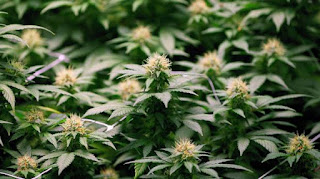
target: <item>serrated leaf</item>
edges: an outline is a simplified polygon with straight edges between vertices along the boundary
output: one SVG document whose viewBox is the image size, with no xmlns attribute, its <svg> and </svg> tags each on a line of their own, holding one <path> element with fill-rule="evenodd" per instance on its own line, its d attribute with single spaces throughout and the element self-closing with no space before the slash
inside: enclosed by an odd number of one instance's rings
<svg viewBox="0 0 320 179">
<path fill-rule="evenodd" d="M 165 29 L 161 29 L 160 32 L 160 41 L 165 50 L 167 51 L 169 55 L 172 55 L 174 51 L 175 47 L 175 40 L 173 35 L 169 30 Z"/>
<path fill-rule="evenodd" d="M 262 75 L 257 75 L 259 76 L 255 76 L 250 80 L 249 85 L 250 92 L 253 93 L 263 85 L 266 80 L 266 76 Z"/>
<path fill-rule="evenodd" d="M 143 174 L 146 169 L 148 165 L 147 163 L 134 163 L 135 174 L 134 179 L 136 179 Z"/>
<path fill-rule="evenodd" d="M 267 140 L 265 140 L 255 139 L 257 140 L 253 140 L 262 146 L 270 152 L 278 152 L 278 149 L 275 143 L 271 141 Z"/>
<path fill-rule="evenodd" d="M 219 178 L 219 177 L 218 173 L 214 170 L 213 169 L 205 168 L 206 169 L 201 169 L 201 173 L 202 172 L 211 176 L 216 177 L 214 178 Z"/>
<path fill-rule="evenodd" d="M 168 167 L 172 165 L 169 164 L 163 164 L 159 165 L 151 169 L 148 173 L 148 175 L 154 173 L 154 172 Z"/>
<path fill-rule="evenodd" d="M 88 149 L 87 138 L 85 137 L 80 137 L 79 141 L 81 145 L 82 145 L 87 149 Z"/>
<path fill-rule="evenodd" d="M 165 92 L 161 93 L 155 93 L 154 96 L 161 101 L 162 101 L 166 108 L 168 107 L 168 104 L 171 99 L 172 96 L 171 96 L 170 92 Z"/>
<path fill-rule="evenodd" d="M 124 104 L 117 102 L 111 102 L 100 106 L 89 109 L 82 117 L 86 117 L 87 116 L 99 114 L 105 111 L 109 110 L 113 110 L 124 106 Z"/>
<path fill-rule="evenodd" d="M 130 107 L 124 107 L 126 108 L 121 108 L 114 110 L 109 118 L 110 119 L 114 118 L 115 117 L 123 116 L 130 113 L 130 112 L 134 111 L 134 108 Z"/>
<path fill-rule="evenodd" d="M 175 163 L 170 169 L 169 174 L 171 175 L 182 166 L 182 163 Z"/>
<path fill-rule="evenodd" d="M 15 97 L 12 90 L 6 85 L 2 84 L 0 84 L 0 89 L 2 89 L 2 91 L 4 98 L 8 101 L 14 111 L 15 109 Z"/>
<path fill-rule="evenodd" d="M 238 138 L 237 144 L 239 152 L 240 152 L 240 155 L 241 157 L 243 153 L 247 148 L 250 142 L 250 140 L 246 138 L 240 138 L 239 140 Z"/>
<path fill-rule="evenodd" d="M 60 175 L 62 171 L 70 165 L 73 161 L 75 157 L 74 153 L 65 153 L 63 154 L 59 157 L 57 161 L 57 165 L 59 170 L 58 171 L 58 175 Z"/>
<path fill-rule="evenodd" d="M 99 161 L 93 154 L 86 151 L 80 150 L 76 150 L 74 153 L 75 155 L 83 158 L 86 159 L 94 161 L 99 162 Z"/>
<path fill-rule="evenodd" d="M 188 161 L 184 162 L 184 166 L 186 167 L 190 174 L 191 173 L 192 173 L 193 164 L 190 162 L 186 162 Z"/>
<path fill-rule="evenodd" d="M 69 1 L 54 1 L 50 3 L 41 11 L 41 15 L 42 14 L 50 10 L 58 8 L 64 6 L 69 6 L 73 4 L 73 2 Z"/>
<path fill-rule="evenodd" d="M 243 110 L 241 109 L 233 109 L 232 111 L 244 118 L 246 118 Z"/>
<path fill-rule="evenodd" d="M 279 84 L 285 88 L 288 89 L 287 85 L 285 83 L 279 76 L 275 75 L 273 75 L 269 74 L 267 77 L 269 81 L 271 81 L 275 83 Z"/>
<path fill-rule="evenodd" d="M 271 15 L 273 17 L 271 17 L 273 22 L 275 25 L 278 32 L 279 32 L 279 31 L 281 27 L 284 22 L 285 18 L 285 16 L 284 12 L 276 12 Z"/>
<path fill-rule="evenodd" d="M 188 127 L 196 132 L 198 132 L 201 136 L 203 135 L 201 126 L 196 122 L 195 121 L 187 120 L 183 120 L 183 123 Z"/>
<path fill-rule="evenodd" d="M 31 29 L 40 29 L 45 30 L 53 34 L 54 34 L 54 33 L 47 29 L 39 26 L 33 25 L 27 25 L 13 24 L 9 24 L 11 25 L 7 25 L 1 28 L 0 29 L 0 35 L 4 34 L 5 33 L 14 31 L 18 30 Z"/>
<path fill-rule="evenodd" d="M 262 162 L 263 163 L 269 160 L 284 156 L 286 156 L 286 154 L 277 152 L 272 152 L 274 153 L 269 153 L 266 157 Z"/>
<path fill-rule="evenodd" d="M 147 156 L 151 151 L 153 146 L 151 145 L 153 144 L 148 144 L 150 145 L 146 145 L 143 149 L 143 156 L 146 157 L 147 157 Z"/>
</svg>

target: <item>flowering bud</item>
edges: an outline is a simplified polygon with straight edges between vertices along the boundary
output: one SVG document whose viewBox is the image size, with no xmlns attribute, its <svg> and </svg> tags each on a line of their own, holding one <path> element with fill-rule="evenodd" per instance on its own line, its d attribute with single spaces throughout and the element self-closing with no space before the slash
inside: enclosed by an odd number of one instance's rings
<svg viewBox="0 0 320 179">
<path fill-rule="evenodd" d="M 313 148 L 313 145 L 311 141 L 304 135 L 296 135 L 296 136 L 290 139 L 290 142 L 286 150 L 287 153 L 292 154 L 302 153 Z"/>
<path fill-rule="evenodd" d="M 67 118 L 65 122 L 62 125 L 63 128 L 65 132 L 79 132 L 80 134 L 84 134 L 86 133 L 86 129 L 83 125 L 83 122 L 79 116 L 73 114 L 68 118 Z"/>
<path fill-rule="evenodd" d="M 208 10 L 211 8 L 209 8 L 204 0 L 195 0 L 195 2 L 194 0 L 188 8 L 189 10 L 192 14 L 204 14 L 210 11 Z"/>
<path fill-rule="evenodd" d="M 37 164 L 36 160 L 27 155 L 26 155 L 19 157 L 17 160 L 18 171 L 21 171 L 31 169 L 35 169 L 37 166 Z"/>
<path fill-rule="evenodd" d="M 120 82 L 118 86 L 120 94 L 121 94 L 122 99 L 128 99 L 129 96 L 136 93 L 141 91 L 141 87 L 139 82 L 135 79 L 130 79 Z"/>
<path fill-rule="evenodd" d="M 249 97 L 248 92 L 248 87 L 245 82 L 243 82 L 241 78 L 236 78 L 229 81 L 228 87 L 227 85 L 227 90 L 226 92 L 228 96 L 237 95 L 239 95 L 246 98 Z"/>
<path fill-rule="evenodd" d="M 267 43 L 263 44 L 263 51 L 268 54 L 270 55 L 274 54 L 279 56 L 283 56 L 284 55 L 286 50 L 285 49 L 281 42 L 278 40 L 274 38 L 270 38 L 272 39 L 268 39 Z"/>
<path fill-rule="evenodd" d="M 170 60 L 163 55 L 158 55 L 160 54 L 155 53 L 146 60 L 147 63 L 144 65 L 143 65 L 149 75 L 153 75 L 157 73 L 155 72 L 163 72 L 169 70 L 170 70 L 171 63 Z"/>
<path fill-rule="evenodd" d="M 59 71 L 56 75 L 55 80 L 55 84 L 61 86 L 73 86 L 76 82 L 77 78 L 75 73 L 74 70 L 70 69 L 66 69 Z"/>
<path fill-rule="evenodd" d="M 34 47 L 41 46 L 43 43 L 43 39 L 42 39 L 40 34 L 38 30 L 34 29 L 26 29 L 28 30 L 24 30 L 21 37 L 23 41 L 24 40 L 29 46 L 29 47 L 33 48 Z"/>
<path fill-rule="evenodd" d="M 147 41 L 147 40 L 151 38 L 151 33 L 149 27 L 144 26 L 140 26 L 138 27 L 133 30 L 131 36 L 132 34 L 132 38 L 135 42 L 136 41 L 140 43 L 143 43 Z"/>
<path fill-rule="evenodd" d="M 118 179 L 119 177 L 115 170 L 111 168 L 109 168 L 107 169 L 101 170 L 100 173 L 102 175 L 103 179 Z"/>
<path fill-rule="evenodd" d="M 37 109 L 34 108 L 29 111 L 25 113 L 25 117 L 28 122 L 31 122 L 44 121 L 45 117 L 44 118 L 44 113 L 41 111 Z"/>
<path fill-rule="evenodd" d="M 176 154 L 177 154 L 181 155 L 181 159 L 184 160 L 189 158 L 194 157 L 195 153 L 195 148 L 196 146 L 192 143 L 190 139 L 181 139 L 177 142 L 176 142 L 174 150 Z"/>
<path fill-rule="evenodd" d="M 213 52 L 209 52 L 205 53 L 203 57 L 198 61 L 198 64 L 204 69 L 213 69 L 216 73 L 220 73 L 221 61 L 222 60 L 218 57 L 216 52 L 215 51 Z"/>
</svg>

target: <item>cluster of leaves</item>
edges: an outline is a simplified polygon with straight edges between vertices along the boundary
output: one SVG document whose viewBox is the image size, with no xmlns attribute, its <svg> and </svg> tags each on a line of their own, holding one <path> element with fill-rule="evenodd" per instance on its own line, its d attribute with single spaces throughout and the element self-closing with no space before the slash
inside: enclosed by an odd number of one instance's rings
<svg viewBox="0 0 320 179">
<path fill-rule="evenodd" d="M 116 179 L 120 177 L 149 178 L 264 178 L 319 177 L 320 155 L 316 141 L 319 137 L 320 128 L 318 107 L 320 100 L 318 77 L 320 68 L 317 60 L 319 53 L 315 42 L 319 41 L 320 11 L 319 1 L 289 0 L 285 1 L 271 0 L 219 0 L 52 0 L 0 0 L 0 42 L 0 118 L 0 174 L 28 178 L 99 178 Z"/>
</svg>

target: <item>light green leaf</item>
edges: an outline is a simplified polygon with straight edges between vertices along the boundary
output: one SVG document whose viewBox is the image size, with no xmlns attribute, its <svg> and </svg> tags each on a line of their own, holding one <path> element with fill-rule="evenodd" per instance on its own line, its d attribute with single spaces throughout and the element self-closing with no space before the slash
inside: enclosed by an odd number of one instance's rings
<svg viewBox="0 0 320 179">
<path fill-rule="evenodd" d="M 99 161 L 93 154 L 83 150 L 76 150 L 74 153 L 75 155 L 83 158 L 86 159 L 94 161 L 99 162 Z"/>
<path fill-rule="evenodd" d="M 201 136 L 203 135 L 201 126 L 196 122 L 189 120 L 183 120 L 183 123 L 188 127 L 196 132 L 198 132 Z"/>
<path fill-rule="evenodd" d="M 12 90 L 6 85 L 2 84 L 0 84 L 0 89 L 2 89 L 2 91 L 4 98 L 8 101 L 14 111 L 15 109 L 15 97 Z"/>
<path fill-rule="evenodd" d="M 273 21 L 274 25 L 275 24 L 277 31 L 279 31 L 281 27 L 284 22 L 285 18 L 285 16 L 284 12 L 276 12 L 272 14 L 271 17 Z"/>
<path fill-rule="evenodd" d="M 58 8 L 64 6 L 70 6 L 74 3 L 71 1 L 54 1 L 52 2 L 45 7 L 41 12 L 41 14 L 42 14 L 50 10 Z"/>
<path fill-rule="evenodd" d="M 134 163 L 135 174 L 134 179 L 136 179 L 143 174 L 146 169 L 148 166 L 148 164 L 146 163 Z"/>
<path fill-rule="evenodd" d="M 73 161 L 75 157 L 74 153 L 66 153 L 62 154 L 58 159 L 57 162 L 58 170 L 59 168 L 58 175 L 60 175 L 62 171 L 70 165 Z"/>
<path fill-rule="evenodd" d="M 171 95 L 169 92 L 164 92 L 162 93 L 158 93 L 154 94 L 155 97 L 161 101 L 162 101 L 166 108 L 168 107 L 168 104 L 171 99 L 172 96 Z"/>
<path fill-rule="evenodd" d="M 161 29 L 160 32 L 160 39 L 161 43 L 164 48 L 168 53 L 170 55 L 172 55 L 174 51 L 175 47 L 175 40 L 173 35 L 172 32 L 167 29 Z"/>
<path fill-rule="evenodd" d="M 262 146 L 270 152 L 278 152 L 278 149 L 275 143 L 271 141 L 267 140 L 265 140 L 255 139 L 257 140 L 253 140 Z"/>
<path fill-rule="evenodd" d="M 246 138 L 239 138 L 237 142 L 238 149 L 240 153 L 240 155 L 241 157 L 243 153 L 247 148 L 250 142 L 250 140 Z"/>
<path fill-rule="evenodd" d="M 259 76 L 254 76 L 250 81 L 249 86 L 250 92 L 253 93 L 263 85 L 266 80 L 266 76 L 264 75 L 257 75 Z"/>
</svg>

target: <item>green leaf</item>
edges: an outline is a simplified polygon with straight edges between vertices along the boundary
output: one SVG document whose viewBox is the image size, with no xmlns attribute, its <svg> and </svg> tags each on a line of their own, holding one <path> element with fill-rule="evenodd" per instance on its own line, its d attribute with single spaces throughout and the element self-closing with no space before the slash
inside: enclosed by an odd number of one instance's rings
<svg viewBox="0 0 320 179">
<path fill-rule="evenodd" d="M 282 86 L 287 89 L 289 89 L 285 83 L 279 76 L 270 74 L 267 76 L 268 80 L 281 85 Z"/>
<path fill-rule="evenodd" d="M 233 109 L 232 111 L 244 118 L 246 118 L 244 113 L 242 109 Z"/>
<path fill-rule="evenodd" d="M 193 164 L 190 162 L 186 162 L 188 161 L 184 162 L 184 166 L 186 167 L 190 174 L 191 173 L 192 173 Z"/>
<path fill-rule="evenodd" d="M 172 55 L 174 51 L 175 47 L 175 40 L 173 34 L 172 36 L 172 32 L 167 29 L 161 29 L 160 32 L 160 41 L 165 50 L 167 51 L 169 55 Z"/>
<path fill-rule="evenodd" d="M 146 145 L 143 149 L 143 156 L 146 157 L 147 157 L 147 156 L 151 151 L 153 146 L 151 145 L 153 144 L 148 144 L 150 145 Z"/>
<path fill-rule="evenodd" d="M 123 116 L 130 113 L 130 112 L 134 111 L 134 108 L 130 107 L 125 107 L 121 108 L 114 110 L 109 118 L 110 119 L 121 116 Z"/>
<path fill-rule="evenodd" d="M 257 140 L 253 140 L 262 146 L 270 152 L 278 152 L 278 149 L 275 143 L 271 141 L 267 140 L 265 140 L 255 139 Z"/>
<path fill-rule="evenodd" d="M 133 4 L 132 5 L 132 11 L 135 12 L 138 8 L 138 7 L 142 5 L 144 0 L 135 0 Z"/>
<path fill-rule="evenodd" d="M 80 139 L 79 140 L 81 145 L 85 146 L 86 149 L 88 149 L 87 138 L 85 137 L 80 137 Z"/>
<path fill-rule="evenodd" d="M 249 85 L 250 92 L 253 93 L 263 85 L 266 80 L 266 76 L 264 75 L 257 75 L 259 76 L 255 76 L 250 80 Z"/>
<path fill-rule="evenodd" d="M 56 139 L 53 135 L 49 133 L 45 133 L 44 135 L 49 142 L 54 145 L 55 148 L 57 148 L 57 143 Z"/>
<path fill-rule="evenodd" d="M 238 149 L 240 153 L 240 155 L 241 157 L 243 153 L 247 148 L 250 142 L 250 140 L 246 138 L 239 138 L 237 142 Z"/>
<path fill-rule="evenodd" d="M 170 170 L 169 174 L 171 175 L 182 166 L 182 163 L 175 163 L 170 169 Z"/>
<path fill-rule="evenodd" d="M 198 132 L 201 136 L 203 135 L 201 126 L 196 122 L 195 121 L 187 120 L 183 120 L 183 123 L 188 127 L 196 132 Z"/>
<path fill-rule="evenodd" d="M 169 164 L 163 164 L 159 165 L 151 169 L 148 173 L 148 175 L 149 175 L 153 173 L 156 171 L 161 170 L 170 166 L 172 165 Z"/>
<path fill-rule="evenodd" d="M 296 159 L 296 156 L 290 156 L 287 158 L 288 164 L 289 162 L 290 167 L 292 167 L 293 163 Z"/>
<path fill-rule="evenodd" d="M 263 163 L 269 160 L 277 158 L 284 156 L 286 156 L 286 154 L 277 152 L 272 152 L 274 153 L 269 153 L 266 157 L 262 162 Z"/>
<path fill-rule="evenodd" d="M 74 153 L 75 155 L 83 158 L 86 159 L 94 161 L 99 162 L 99 161 L 93 154 L 83 150 L 76 150 Z"/>
<path fill-rule="evenodd" d="M 41 11 L 41 15 L 42 14 L 50 10 L 58 8 L 64 6 L 70 6 L 74 3 L 70 1 L 54 1 L 50 3 Z"/>
<path fill-rule="evenodd" d="M 146 169 L 148 166 L 148 164 L 146 163 L 134 163 L 135 174 L 134 179 L 136 179 L 143 174 Z"/>
<path fill-rule="evenodd" d="M 72 163 L 75 157 L 74 153 L 65 153 L 63 154 L 59 157 L 57 161 L 57 165 L 59 170 L 58 171 L 58 175 L 60 175 L 62 171 Z"/>
<path fill-rule="evenodd" d="M 87 116 L 99 114 L 108 110 L 113 110 L 124 106 L 125 105 L 119 102 L 109 102 L 109 103 L 96 107 L 90 109 L 82 116 L 83 118 Z"/>
<path fill-rule="evenodd" d="M 49 154 L 44 156 L 37 160 L 40 162 L 44 161 L 45 160 L 58 157 L 66 153 L 65 151 L 56 151 L 58 152 L 49 153 Z"/>
<path fill-rule="evenodd" d="M 171 99 L 172 96 L 171 95 L 169 92 L 165 92 L 161 93 L 155 93 L 154 96 L 161 101 L 162 101 L 166 108 L 168 107 L 168 104 Z"/>
<path fill-rule="evenodd" d="M 33 25 L 27 25 L 13 24 L 9 24 L 11 25 L 7 25 L 1 28 L 0 29 L 0 35 L 4 34 L 5 33 L 14 31 L 18 30 L 31 29 L 40 29 L 45 30 L 53 34 L 54 34 L 54 33 L 47 29 L 39 26 Z"/>
<path fill-rule="evenodd" d="M 271 17 L 273 21 L 273 22 L 275 25 L 278 32 L 279 32 L 279 31 L 281 27 L 284 22 L 285 18 L 285 16 L 284 12 L 276 12 L 272 14 Z"/>
<path fill-rule="evenodd" d="M 247 171 L 252 172 L 252 171 L 244 167 L 238 165 L 232 164 L 215 164 L 211 166 L 213 167 L 211 168 L 229 168 L 243 170 Z"/>
<path fill-rule="evenodd" d="M 9 34 L 4 34 L 6 35 L 2 35 L 0 36 L 6 39 L 10 40 L 14 42 L 19 42 L 29 47 L 29 46 L 24 40 L 19 37 L 15 35 Z"/>
<path fill-rule="evenodd" d="M 244 50 L 248 53 L 249 53 L 249 46 L 247 42 L 245 40 L 241 39 L 242 40 L 238 39 L 240 40 L 236 40 L 231 43 L 236 47 Z"/>
<path fill-rule="evenodd" d="M 12 90 L 6 85 L 2 84 L 0 84 L 0 89 L 2 89 L 2 91 L 4 98 L 8 101 L 14 111 L 15 109 L 15 97 Z"/>
<path fill-rule="evenodd" d="M 220 178 L 218 174 L 215 170 L 212 169 L 208 169 L 204 168 L 206 169 L 201 169 L 201 173 L 202 172 L 216 178 Z"/>
</svg>

